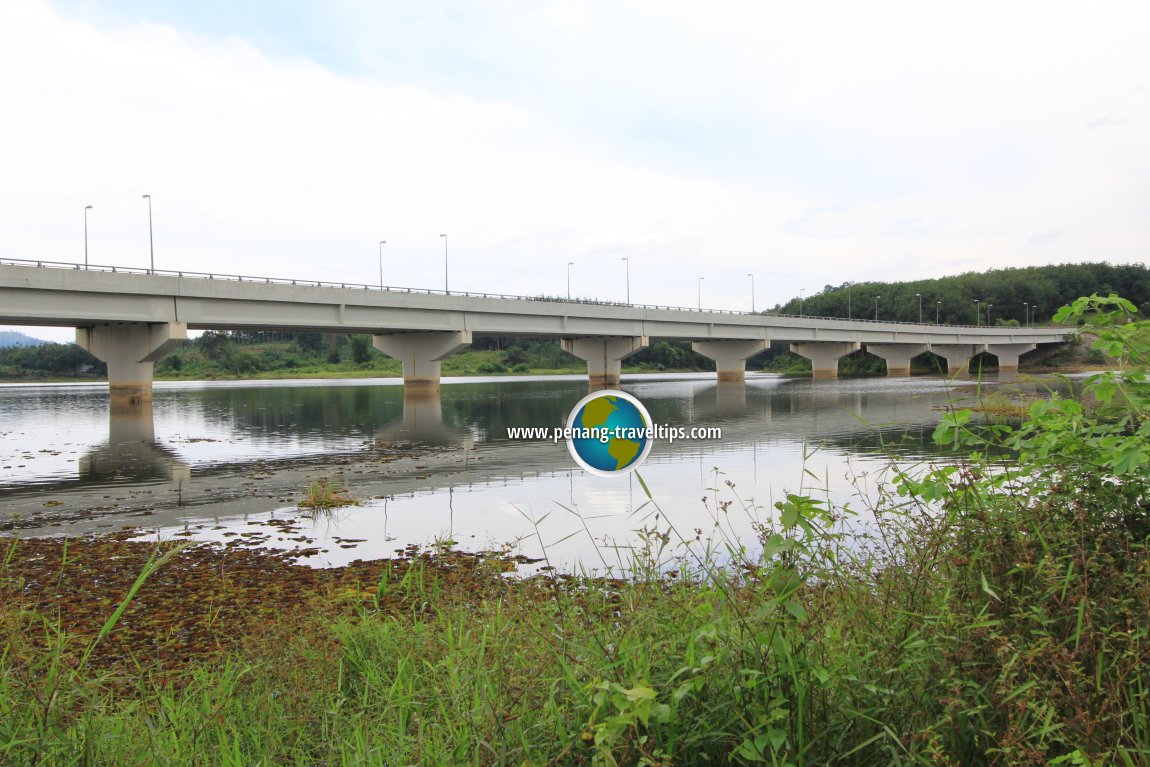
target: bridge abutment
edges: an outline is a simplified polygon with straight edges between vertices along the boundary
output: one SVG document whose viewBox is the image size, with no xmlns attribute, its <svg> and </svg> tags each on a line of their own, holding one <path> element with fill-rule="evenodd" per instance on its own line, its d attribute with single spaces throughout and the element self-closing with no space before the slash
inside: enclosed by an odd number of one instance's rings
<svg viewBox="0 0 1150 767">
<path fill-rule="evenodd" d="M 824 378 L 836 378 L 838 374 L 837 367 L 840 358 L 860 349 L 860 344 L 856 342 L 805 342 L 803 343 L 791 343 L 789 348 L 792 352 L 811 360 L 813 377 L 817 379 Z"/>
<path fill-rule="evenodd" d="M 875 344 L 867 343 L 866 351 L 883 359 L 886 363 L 887 377 L 904 377 L 910 375 L 910 365 L 913 358 L 929 350 L 929 346 L 925 344 Z"/>
<path fill-rule="evenodd" d="M 471 331 L 439 331 L 376 335 L 372 338 L 374 347 L 381 352 L 401 362 L 403 372 L 405 397 L 432 396 L 437 395 L 440 389 L 441 361 L 472 342 Z"/>
<path fill-rule="evenodd" d="M 718 380 L 726 382 L 741 382 L 745 380 L 745 364 L 747 359 L 769 348 L 770 342 L 765 339 L 753 340 L 707 341 L 694 341 L 691 345 L 693 351 L 715 361 Z"/>
<path fill-rule="evenodd" d="M 109 395 L 111 414 L 134 413 L 140 405 L 151 403 L 155 362 L 187 339 L 187 324 L 180 322 L 103 324 L 76 328 L 76 343 L 106 364 L 108 369 Z"/>
<path fill-rule="evenodd" d="M 952 377 L 969 376 L 969 364 L 973 357 L 985 350 L 985 344 L 931 344 L 930 351 L 946 359 L 947 363 L 947 374 Z"/>
<path fill-rule="evenodd" d="M 1035 343 L 1020 343 L 1018 344 L 986 344 L 986 351 L 998 357 L 999 373 L 1018 373 L 1019 357 L 1037 348 Z"/>
<path fill-rule="evenodd" d="M 622 360 L 648 346 L 649 338 L 645 336 L 609 336 L 605 337 L 561 338 L 562 347 L 565 351 L 586 361 L 588 366 L 589 389 L 613 388 L 619 386 Z"/>
</svg>

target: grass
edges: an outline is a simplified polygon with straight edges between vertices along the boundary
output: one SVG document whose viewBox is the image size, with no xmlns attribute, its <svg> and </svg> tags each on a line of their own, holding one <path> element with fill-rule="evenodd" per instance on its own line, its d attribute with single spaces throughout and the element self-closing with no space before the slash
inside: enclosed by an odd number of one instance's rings
<svg viewBox="0 0 1150 767">
<path fill-rule="evenodd" d="M 326 477 L 315 481 L 310 484 L 304 499 L 297 504 L 299 508 L 315 511 L 323 511 L 350 505 L 355 505 L 356 501 L 347 497 L 348 489 L 339 484 L 329 481 Z"/>
<path fill-rule="evenodd" d="M 754 555 L 721 538 L 709 552 L 664 523 L 644 531 L 650 548 L 632 562 L 632 577 L 622 580 L 572 575 L 507 579 L 512 563 L 502 556 L 467 556 L 446 549 L 330 571 L 307 571 L 261 554 L 206 547 L 152 553 L 141 543 L 93 553 L 91 541 L 10 543 L 1 559 L 6 649 L 0 657 L 0 764 L 483 764 L 1142 764 L 1150 746 L 1150 558 L 1146 546 L 1116 532 L 1086 553 L 1062 528 L 1078 492 L 1069 486 L 1023 517 L 973 505 L 966 515 L 941 515 L 924 500 L 925 484 L 878 503 L 878 523 L 863 546 L 849 549 L 836 531 L 844 513 L 808 496 L 790 495 L 763 521 Z M 54 596 L 102 579 L 112 585 L 100 609 Z M 715 515 L 762 512 L 721 486 Z M 140 575 L 97 576 L 106 562 L 134 560 Z M 173 657 L 156 648 L 191 631 L 201 638 Z M 971 488 L 959 480 L 947 503 Z M 1021 539 L 1002 524 L 1028 531 Z"/>
</svg>

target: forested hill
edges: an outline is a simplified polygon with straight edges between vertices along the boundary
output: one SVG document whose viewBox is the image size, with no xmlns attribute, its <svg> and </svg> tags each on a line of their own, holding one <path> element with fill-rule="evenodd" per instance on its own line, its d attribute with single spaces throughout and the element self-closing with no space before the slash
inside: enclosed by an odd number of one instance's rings
<svg viewBox="0 0 1150 767">
<path fill-rule="evenodd" d="M 0 331 L 0 348 L 5 348 L 17 346 L 21 347 L 32 346 L 36 346 L 44 343 L 44 341 L 16 331 Z"/>
<path fill-rule="evenodd" d="M 878 318 L 882 320 L 917 322 L 921 295 L 922 322 L 934 322 L 937 316 L 940 323 L 974 324 L 977 305 L 981 323 L 987 322 L 987 304 L 991 304 L 990 317 L 992 324 L 1024 323 L 1024 312 L 1030 311 L 1038 323 L 1047 322 L 1060 307 L 1083 295 L 1117 293 L 1140 307 L 1142 314 L 1150 316 L 1150 269 L 1141 265 L 1112 265 L 1104 263 L 1082 263 L 1020 268 L 1007 268 L 911 282 L 857 282 L 825 287 L 818 293 L 803 297 L 801 313 L 809 316 L 848 317 L 848 299 L 851 317 L 874 320 L 877 296 Z M 795 298 L 787 303 L 773 308 L 771 313 L 800 314 L 800 299 Z"/>
</svg>

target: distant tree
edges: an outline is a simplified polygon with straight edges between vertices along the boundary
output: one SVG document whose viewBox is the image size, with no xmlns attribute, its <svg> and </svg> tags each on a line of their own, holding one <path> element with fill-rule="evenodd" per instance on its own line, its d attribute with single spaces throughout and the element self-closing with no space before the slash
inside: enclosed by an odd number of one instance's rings
<svg viewBox="0 0 1150 767">
<path fill-rule="evenodd" d="M 350 343 L 352 359 L 355 363 L 361 364 L 369 362 L 372 357 L 372 336 L 364 334 L 352 335 Z"/>
</svg>

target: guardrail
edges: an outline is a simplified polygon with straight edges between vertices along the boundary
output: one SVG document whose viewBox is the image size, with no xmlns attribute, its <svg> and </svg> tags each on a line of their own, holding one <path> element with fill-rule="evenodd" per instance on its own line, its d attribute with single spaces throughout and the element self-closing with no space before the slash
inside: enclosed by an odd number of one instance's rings
<svg viewBox="0 0 1150 767">
<path fill-rule="evenodd" d="M 369 290 L 398 293 L 469 297 L 504 300 L 549 302 L 691 312 L 695 313 L 752 316 L 766 316 L 796 319 L 824 320 L 878 324 L 894 324 L 946 328 L 985 328 L 989 330 L 1000 329 L 987 326 L 946 323 L 921 323 L 859 318 L 826 317 L 806 314 L 800 315 L 720 309 L 709 309 L 664 305 L 641 304 L 591 299 L 541 295 L 535 296 L 467 291 L 456 291 L 309 280 L 210 273 L 193 271 L 148 269 L 43 260 L 0 258 L 0 265 L 32 266 L 40 268 L 171 277 L 260 284 L 334 288 L 353 290 Z M 1000 328 L 1012 330 L 1016 328 Z"/>
</svg>

